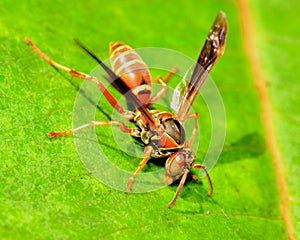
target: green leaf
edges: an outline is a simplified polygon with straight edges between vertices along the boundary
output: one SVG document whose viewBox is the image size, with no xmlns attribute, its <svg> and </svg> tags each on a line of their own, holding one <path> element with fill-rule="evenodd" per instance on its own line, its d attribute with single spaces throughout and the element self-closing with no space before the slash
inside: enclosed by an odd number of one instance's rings
<svg viewBox="0 0 300 240">
<path fill-rule="evenodd" d="M 266 143 L 267 138 L 261 116 L 261 102 L 253 81 L 249 61 L 244 50 L 241 25 L 240 10 L 234 1 L 180 1 L 170 2 L 152 1 L 148 3 L 117 1 L 102 3 L 98 1 L 21 1 L 17 3 L 7 0 L 2 0 L 0 4 L 0 112 L 1 119 L 0 136 L 1 161 L 0 174 L 0 235 L 2 239 L 168 239 L 286 239 L 288 234 L 280 210 L 280 197 L 272 155 Z M 165 206 L 172 198 L 177 188 L 176 184 L 151 192 L 139 194 L 130 194 L 107 187 L 91 175 L 79 158 L 73 137 L 68 137 L 49 140 L 46 136 L 48 132 L 67 130 L 72 127 L 72 109 L 81 81 L 73 78 L 70 82 L 68 74 L 58 72 L 34 53 L 23 41 L 26 36 L 35 42 L 41 49 L 58 62 L 72 68 L 88 73 L 95 67 L 95 62 L 75 46 L 72 39 L 78 38 L 103 59 L 108 59 L 108 42 L 113 41 L 122 41 L 135 48 L 146 47 L 156 47 L 174 49 L 196 60 L 211 24 L 219 10 L 223 10 L 227 15 L 229 27 L 228 38 L 225 53 L 213 69 L 211 74 L 222 96 L 226 111 L 227 130 L 225 145 L 219 161 L 210 173 L 214 186 L 214 195 L 207 197 L 208 185 L 204 178 L 197 182 L 187 181 L 175 205 L 169 209 Z M 299 89 L 296 84 L 299 76 L 297 50 L 299 39 L 296 14 L 299 7 L 280 1 L 270 4 L 251 1 L 250 11 L 254 19 L 259 53 L 268 86 L 275 132 L 288 181 L 290 205 L 296 237 L 300 238 L 298 177 L 299 169 L 299 105 Z M 111 127 L 96 129 L 100 147 L 123 169 L 133 172 L 141 159 L 135 159 L 119 151 L 111 135 Z M 205 155 L 210 137 L 209 116 L 204 110 L 204 102 L 199 100 L 194 105 L 194 110 L 200 113 L 200 127 L 201 133 L 200 146 L 197 152 L 197 164 Z M 97 120 L 107 121 L 112 110 L 105 101 L 96 112 Z M 165 165 L 152 161 L 142 172 L 160 169 Z M 174 88 L 180 79 L 175 77 L 168 84 Z"/>
<path fill-rule="evenodd" d="M 268 91 L 272 110 L 272 120 L 275 131 L 276 139 L 284 167 L 282 171 L 285 175 L 289 193 L 285 192 L 279 184 L 280 193 L 286 195 L 280 197 L 283 199 L 288 199 L 292 221 L 288 223 L 289 233 L 295 232 L 295 238 L 300 239 L 300 210 L 299 177 L 299 145 L 300 141 L 297 135 L 300 131 L 299 123 L 300 109 L 298 104 L 299 100 L 299 90 L 298 85 L 300 74 L 298 67 L 298 58 L 296 49 L 300 46 L 299 30 L 293 20 L 299 14 L 300 5 L 298 1 L 263 3 L 258 1 L 251 1 L 251 6 L 253 10 L 253 15 L 256 20 L 258 50 L 264 72 L 264 76 L 268 87 Z M 273 13 L 266 16 L 266 11 Z M 288 213 L 283 213 L 283 215 L 288 215 Z"/>
</svg>

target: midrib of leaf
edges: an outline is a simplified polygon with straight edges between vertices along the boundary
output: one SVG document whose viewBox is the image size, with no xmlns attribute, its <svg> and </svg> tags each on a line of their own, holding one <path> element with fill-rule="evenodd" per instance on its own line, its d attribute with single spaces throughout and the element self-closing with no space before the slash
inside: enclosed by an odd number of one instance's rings
<svg viewBox="0 0 300 240">
<path fill-rule="evenodd" d="M 262 65 L 260 59 L 256 51 L 255 40 L 256 42 L 255 30 L 249 6 L 247 2 L 248 1 L 238 0 L 242 29 L 242 35 L 244 46 L 245 52 L 249 60 L 252 75 L 254 83 L 259 95 L 259 99 L 261 104 L 261 116 L 265 132 L 267 145 L 269 150 L 272 155 L 273 162 L 276 174 L 276 179 L 280 196 L 280 207 L 281 215 L 286 227 L 287 235 L 288 239 L 295 239 L 295 235 L 289 205 L 289 198 L 288 200 L 289 193 L 287 185 L 283 162 L 280 153 L 276 139 L 272 119 L 273 114 L 271 108 L 268 96 L 266 84 L 266 80 L 262 69 Z"/>
</svg>

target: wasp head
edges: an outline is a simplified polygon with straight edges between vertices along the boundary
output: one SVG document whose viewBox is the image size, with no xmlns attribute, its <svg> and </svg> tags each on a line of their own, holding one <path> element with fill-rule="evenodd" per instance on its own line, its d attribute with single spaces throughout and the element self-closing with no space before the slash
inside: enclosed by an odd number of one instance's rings
<svg viewBox="0 0 300 240">
<path fill-rule="evenodd" d="M 169 185 L 173 183 L 175 181 L 181 178 L 184 173 L 192 167 L 196 159 L 195 154 L 192 150 L 188 148 L 184 148 L 177 152 L 172 154 L 168 159 L 166 162 L 165 166 L 166 170 L 166 183 Z"/>
</svg>

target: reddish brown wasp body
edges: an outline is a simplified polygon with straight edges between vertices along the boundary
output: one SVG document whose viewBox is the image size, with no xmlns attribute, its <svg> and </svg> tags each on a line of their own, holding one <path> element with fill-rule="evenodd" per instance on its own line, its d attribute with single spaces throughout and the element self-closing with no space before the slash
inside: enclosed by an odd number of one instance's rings
<svg viewBox="0 0 300 240">
<path fill-rule="evenodd" d="M 197 129 L 197 120 L 198 114 L 188 114 L 189 111 L 197 95 L 209 72 L 219 57 L 223 54 L 227 32 L 227 23 L 225 14 L 220 12 L 212 26 L 200 54 L 196 65 L 193 70 L 192 75 L 182 92 L 181 101 L 177 103 L 177 113 L 173 114 L 159 110 L 149 110 L 148 107 L 152 105 L 155 101 L 164 95 L 167 89 L 165 83 L 177 69 L 175 66 L 164 78 L 158 77 L 154 80 L 162 86 L 160 90 L 151 97 L 152 83 L 151 76 L 148 68 L 139 55 L 130 47 L 120 42 L 115 42 L 110 44 L 110 50 L 112 71 L 97 57 L 77 40 L 75 40 L 77 44 L 93 58 L 98 62 L 108 75 L 106 78 L 120 93 L 124 95 L 129 103 L 134 107 L 135 111 L 125 111 L 97 78 L 63 66 L 55 62 L 37 48 L 29 39 L 25 39 L 32 49 L 53 66 L 64 71 L 68 71 L 71 76 L 94 82 L 112 106 L 127 120 L 134 123 L 137 127 L 129 128 L 123 123 L 118 121 L 102 122 L 94 121 L 65 132 L 56 132 L 47 134 L 51 137 L 65 136 L 88 126 L 119 126 L 121 131 L 129 134 L 140 139 L 144 144 L 144 156 L 136 170 L 128 181 L 127 186 L 128 191 L 130 191 L 135 177 L 151 157 L 157 158 L 164 157 L 168 157 L 165 165 L 166 171 L 166 183 L 170 184 L 179 179 L 181 179 L 175 195 L 168 205 L 168 208 L 175 203 L 189 173 L 191 168 L 202 168 L 205 172 L 209 183 L 210 189 L 208 195 L 212 195 L 212 185 L 208 174 L 204 166 L 199 164 L 195 164 L 196 157 L 191 148 Z M 195 119 L 195 126 L 193 131 L 189 140 L 186 139 L 184 128 L 184 124 L 187 118 L 191 118 Z"/>
<path fill-rule="evenodd" d="M 128 46 L 121 42 L 111 42 L 110 45 L 110 59 L 112 67 L 113 72 L 118 76 L 125 82 L 126 82 L 129 88 L 133 90 L 134 93 L 144 106 L 148 102 L 151 95 L 151 89 L 152 81 L 150 73 L 147 66 L 139 55 Z"/>
</svg>

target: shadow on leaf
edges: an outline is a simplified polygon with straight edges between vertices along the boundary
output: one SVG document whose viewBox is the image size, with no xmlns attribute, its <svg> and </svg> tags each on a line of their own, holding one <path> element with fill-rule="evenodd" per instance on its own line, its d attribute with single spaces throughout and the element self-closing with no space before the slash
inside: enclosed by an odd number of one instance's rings
<svg viewBox="0 0 300 240">
<path fill-rule="evenodd" d="M 259 134 L 255 132 L 254 133 L 248 134 L 243 137 L 230 145 L 224 147 L 223 151 L 219 159 L 217 164 L 221 164 L 230 163 L 241 160 L 247 158 L 255 158 L 263 154 L 266 149 L 266 144 L 264 138 Z"/>
</svg>

